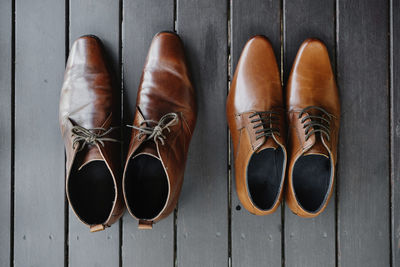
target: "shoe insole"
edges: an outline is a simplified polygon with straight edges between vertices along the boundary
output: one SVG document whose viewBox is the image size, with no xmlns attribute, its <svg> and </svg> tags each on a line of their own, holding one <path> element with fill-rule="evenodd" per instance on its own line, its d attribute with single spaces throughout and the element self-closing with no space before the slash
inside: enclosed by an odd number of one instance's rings
<svg viewBox="0 0 400 267">
<path fill-rule="evenodd" d="M 293 187 L 298 202 L 307 212 L 315 212 L 319 210 L 325 199 L 329 190 L 331 170 L 331 164 L 330 159 L 322 155 L 306 155 L 300 157 L 296 162 L 293 169 Z"/>
<path fill-rule="evenodd" d="M 157 216 L 162 210 L 166 203 L 168 195 L 168 184 L 167 177 L 162 164 L 160 160 L 152 156 L 146 154 L 142 154 L 131 159 L 127 167 L 125 179 L 125 194 L 130 211 L 139 219 L 151 219 Z"/>
<path fill-rule="evenodd" d="M 112 176 L 104 161 L 94 160 L 85 165 L 79 170 L 73 168 L 73 171 L 69 179 L 68 186 L 70 200 L 73 207 L 78 216 L 85 222 L 91 225 L 94 224 L 100 224 L 105 222 L 109 216 L 112 208 L 115 197 L 115 190 Z"/>
<path fill-rule="evenodd" d="M 269 148 L 253 154 L 249 162 L 247 169 L 247 179 L 249 194 L 254 204 L 261 210 L 269 210 L 274 204 L 279 194 L 282 178 L 284 155 L 282 150 L 280 147 L 276 149 Z"/>
</svg>

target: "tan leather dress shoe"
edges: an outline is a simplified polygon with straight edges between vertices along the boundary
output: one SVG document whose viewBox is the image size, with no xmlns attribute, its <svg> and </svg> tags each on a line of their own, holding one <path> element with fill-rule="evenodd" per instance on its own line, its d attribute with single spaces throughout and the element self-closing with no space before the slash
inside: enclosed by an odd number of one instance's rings
<svg viewBox="0 0 400 267">
<path fill-rule="evenodd" d="M 175 207 L 179 196 L 183 180 L 188 148 L 195 125 L 196 115 L 195 91 L 192 86 L 186 64 L 182 42 L 176 34 L 168 32 L 163 32 L 156 35 L 153 40 L 146 60 L 138 92 L 136 110 L 132 127 L 132 133 L 123 178 L 123 189 L 125 201 L 129 212 L 135 218 L 139 220 L 139 229 L 150 229 L 153 223 L 169 215 Z"/>
<path fill-rule="evenodd" d="M 264 36 L 255 36 L 248 41 L 243 50 L 234 75 L 227 101 L 227 118 L 232 138 L 234 154 L 235 177 L 237 194 L 243 206 L 252 213 L 258 215 L 265 215 L 274 212 L 279 205 L 284 181 L 287 155 L 285 147 L 285 114 L 283 104 L 283 97 L 279 72 L 274 53 L 269 41 Z"/>
<path fill-rule="evenodd" d="M 90 226 L 91 232 L 101 230 L 118 220 L 123 213 L 124 209 L 121 191 L 120 148 L 118 127 L 120 123 L 119 103 L 120 93 L 118 89 L 113 86 L 112 76 L 106 62 L 103 47 L 100 40 L 93 36 L 83 36 L 74 42 L 70 52 L 66 68 L 63 87 L 61 92 L 59 118 L 63 138 L 65 145 L 67 161 L 66 166 L 66 191 L 69 202 L 73 210 L 81 221 Z"/>
<path fill-rule="evenodd" d="M 321 41 L 314 39 L 307 39 L 301 46 L 295 59 L 288 82 L 286 99 L 287 101 L 289 134 L 288 139 L 288 145 L 290 156 L 288 170 L 288 184 L 286 202 L 292 211 L 296 214 L 303 217 L 314 217 L 320 214 L 325 208 L 332 193 L 334 182 L 340 115 L 340 106 L 338 92 L 327 49 Z"/>
</svg>

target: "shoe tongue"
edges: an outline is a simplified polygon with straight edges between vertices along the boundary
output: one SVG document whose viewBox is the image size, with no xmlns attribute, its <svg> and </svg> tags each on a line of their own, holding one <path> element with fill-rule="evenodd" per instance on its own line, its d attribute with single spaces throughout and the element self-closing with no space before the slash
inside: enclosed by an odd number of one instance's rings
<svg viewBox="0 0 400 267">
<path fill-rule="evenodd" d="M 157 158 L 159 158 L 156 145 L 153 141 L 146 141 L 141 145 L 135 154 L 136 155 L 145 154 L 149 154 Z"/>
<path fill-rule="evenodd" d="M 319 136 L 315 136 L 315 140 L 316 140 L 313 146 L 303 154 L 306 155 L 321 155 L 326 157 L 329 158 L 329 153 L 328 151 L 322 142 L 321 137 Z"/>
<path fill-rule="evenodd" d="M 85 148 L 82 152 L 78 152 L 82 154 L 82 163 L 78 169 L 79 170 L 81 170 L 84 166 L 93 161 L 102 161 L 104 160 L 98 148 L 98 147 L 93 145 L 87 148 Z"/>
<path fill-rule="evenodd" d="M 265 143 L 261 145 L 259 149 L 257 150 L 257 154 L 258 153 L 263 150 L 265 149 L 272 148 L 275 150 L 279 147 L 279 145 L 272 136 L 268 137 L 267 138 L 267 139 Z"/>
</svg>

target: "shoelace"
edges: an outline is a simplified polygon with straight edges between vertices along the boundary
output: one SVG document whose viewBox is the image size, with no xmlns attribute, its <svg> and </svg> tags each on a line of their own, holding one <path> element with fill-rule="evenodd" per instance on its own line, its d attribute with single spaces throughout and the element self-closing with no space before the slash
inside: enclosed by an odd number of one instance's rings
<svg viewBox="0 0 400 267">
<path fill-rule="evenodd" d="M 168 113 L 161 117 L 161 118 L 158 122 L 153 120 L 144 120 L 139 126 L 139 127 L 132 125 L 128 125 L 126 126 L 135 129 L 139 131 L 139 136 L 138 134 L 137 138 L 141 138 L 144 135 L 148 135 L 146 140 L 151 140 L 152 138 L 156 144 L 159 140 L 163 146 L 164 146 L 166 137 L 163 133 L 164 130 L 171 131 L 169 127 L 170 127 L 177 124 L 178 122 L 178 114 L 176 113 Z M 153 124 L 156 125 L 152 127 L 146 125 Z"/>
<path fill-rule="evenodd" d="M 256 135 L 256 140 L 257 140 L 263 137 L 269 137 L 273 135 L 275 132 L 279 137 L 280 135 L 279 128 L 274 128 L 270 126 L 272 123 L 276 123 L 279 121 L 279 117 L 275 116 L 279 114 L 280 113 L 273 111 L 264 111 L 260 112 L 255 112 L 250 115 L 249 118 L 252 118 L 256 116 L 259 116 L 259 118 L 252 119 L 250 123 L 255 123 L 260 122 L 252 127 L 255 129 L 261 126 L 263 128 L 255 131 Z"/>
<path fill-rule="evenodd" d="M 92 145 L 99 144 L 103 146 L 104 148 L 104 142 L 120 142 L 116 139 L 105 137 L 107 135 L 111 132 L 117 128 L 118 127 L 112 127 L 107 130 L 103 128 L 99 128 L 87 129 L 83 127 L 79 126 L 74 126 L 71 130 L 72 134 L 71 135 L 73 138 L 73 146 L 74 150 L 78 145 L 80 152 L 86 145 Z"/>
<path fill-rule="evenodd" d="M 333 116 L 334 115 L 329 114 L 326 110 L 320 107 L 316 106 L 311 106 L 304 108 L 300 113 L 298 118 L 300 119 L 308 110 L 312 109 L 316 109 L 322 112 L 324 114 L 322 115 L 311 115 L 307 114 L 300 122 L 305 124 L 303 125 L 303 129 L 305 129 L 305 133 L 306 135 L 305 140 L 307 141 L 311 135 L 316 133 L 319 132 L 322 134 L 326 135 L 328 142 L 330 139 L 330 121 Z M 325 115 L 329 118 L 328 119 L 322 116 Z M 306 123 L 304 123 L 308 119 L 311 120 Z M 309 130 L 312 129 L 311 131 Z"/>
</svg>

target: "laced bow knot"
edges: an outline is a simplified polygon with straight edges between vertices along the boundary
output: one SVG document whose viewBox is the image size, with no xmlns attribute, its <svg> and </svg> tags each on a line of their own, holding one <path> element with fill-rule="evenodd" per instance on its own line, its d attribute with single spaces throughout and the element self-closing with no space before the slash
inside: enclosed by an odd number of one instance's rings
<svg viewBox="0 0 400 267">
<path fill-rule="evenodd" d="M 262 126 L 262 128 L 255 131 L 256 136 L 256 140 L 257 140 L 263 137 L 270 137 L 274 134 L 280 136 L 280 129 L 275 127 L 271 127 L 274 122 L 275 124 L 279 122 L 279 117 L 276 115 L 279 115 L 279 112 L 273 111 L 254 111 L 249 117 L 249 119 L 258 116 L 258 118 L 253 118 L 250 122 L 254 124 L 252 129 L 256 129 Z"/>
<path fill-rule="evenodd" d="M 176 125 L 179 119 L 177 113 L 168 113 L 161 117 L 159 121 L 149 120 L 145 120 L 140 123 L 139 127 L 132 125 L 128 125 L 126 126 L 135 129 L 139 131 L 137 138 L 139 139 L 143 136 L 147 136 L 146 140 L 151 140 L 152 138 L 155 143 L 159 142 L 163 145 L 165 145 L 165 141 L 166 137 L 163 133 L 164 129 L 171 133 L 170 127 Z M 151 128 L 150 124 L 156 125 Z"/>
<path fill-rule="evenodd" d="M 78 151 L 81 151 L 87 145 L 94 145 L 99 144 L 104 147 L 105 143 L 103 142 L 120 142 L 116 139 L 107 137 L 106 136 L 119 127 L 112 127 L 107 130 L 107 129 L 99 127 L 97 128 L 87 129 L 81 126 L 77 125 L 72 127 L 71 132 L 72 132 L 71 136 L 73 139 L 73 143 L 72 147 L 74 149 L 78 147 Z"/>
<path fill-rule="evenodd" d="M 329 113 L 324 109 L 320 107 L 316 106 L 309 106 L 303 109 L 300 111 L 298 118 L 299 119 L 305 114 L 306 114 L 301 121 L 302 125 L 304 122 L 303 128 L 305 131 L 306 136 L 305 138 L 306 142 L 312 134 L 315 134 L 319 132 L 321 134 L 325 135 L 328 141 L 330 140 L 330 133 L 331 129 L 330 126 L 333 115 Z M 323 114 L 321 115 L 311 115 L 306 112 L 311 109 L 315 109 L 318 110 Z M 307 122 L 305 121 L 310 120 Z"/>
</svg>

